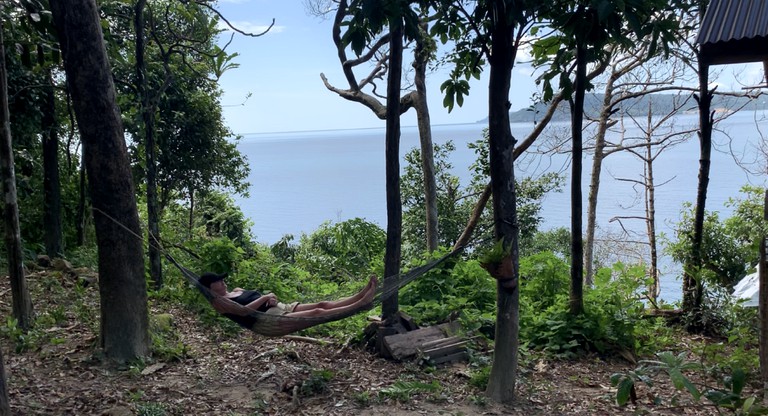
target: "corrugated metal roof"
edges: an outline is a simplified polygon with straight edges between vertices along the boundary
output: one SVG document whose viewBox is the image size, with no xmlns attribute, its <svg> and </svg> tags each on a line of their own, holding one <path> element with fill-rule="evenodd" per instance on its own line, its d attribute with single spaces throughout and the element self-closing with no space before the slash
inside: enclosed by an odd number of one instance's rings
<svg viewBox="0 0 768 416">
<path fill-rule="evenodd" d="M 701 44 L 723 42 L 768 36 L 768 0 L 711 0 L 702 23 L 697 42 Z"/>
</svg>

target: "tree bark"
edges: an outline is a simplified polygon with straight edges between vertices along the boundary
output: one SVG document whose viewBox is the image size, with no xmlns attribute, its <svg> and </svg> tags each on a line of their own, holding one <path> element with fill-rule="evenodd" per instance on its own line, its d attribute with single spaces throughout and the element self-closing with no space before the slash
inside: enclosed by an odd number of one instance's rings
<svg viewBox="0 0 768 416">
<path fill-rule="evenodd" d="M 61 212 L 61 195 L 58 154 L 59 150 L 59 142 L 56 125 L 56 112 L 54 88 L 54 81 L 49 68 L 46 75 L 48 86 L 45 92 L 42 120 L 44 188 L 44 240 L 47 255 L 52 258 L 61 256 L 63 252 L 62 241 Z"/>
<path fill-rule="evenodd" d="M 694 223 L 691 258 L 690 263 L 685 265 L 683 280 L 683 310 L 690 312 L 698 310 L 701 305 L 703 294 L 703 287 L 698 274 L 702 266 L 702 253 L 701 255 L 707 193 L 711 160 L 711 143 L 713 123 L 713 116 L 710 112 L 713 93 L 708 86 L 708 66 L 699 61 L 699 93 L 698 100 L 700 129 L 699 133 L 700 147 L 700 161 L 696 202 L 694 214 Z"/>
<path fill-rule="evenodd" d="M 571 314 L 578 315 L 583 312 L 583 250 L 582 227 L 582 190 L 581 186 L 582 170 L 582 135 L 584 99 L 586 88 L 586 49 L 583 41 L 577 41 L 575 96 L 572 111 L 572 155 L 571 200 L 571 268 L 570 309 Z"/>
<path fill-rule="evenodd" d="M 400 106 L 399 97 L 401 82 L 403 42 L 403 32 L 402 21 L 392 18 L 390 25 L 390 49 L 387 91 L 387 106 L 385 150 L 387 217 L 387 233 L 385 254 L 384 283 L 384 291 L 390 294 L 382 299 L 382 319 L 390 325 L 399 308 L 398 291 L 393 289 L 399 285 L 399 278 L 401 255 L 402 221 L 402 204 L 400 190 L 400 166 L 399 162 L 400 122 Z"/>
<path fill-rule="evenodd" d="M 759 247 L 759 292 L 758 296 L 760 329 L 759 330 L 759 357 L 761 380 L 763 385 L 764 399 L 768 392 L 768 256 L 766 244 L 768 239 L 768 235 L 762 235 Z M 768 189 L 766 189 L 764 200 L 764 220 L 768 222 Z"/>
<path fill-rule="evenodd" d="M 15 172 L 14 165 L 8 96 L 7 73 L 5 65 L 5 50 L 3 44 L 3 25 L 0 21 L 0 126 L 2 130 L 0 134 L 0 175 L 3 185 L 3 197 L 4 203 L 3 210 L 5 229 L 4 233 L 8 266 L 8 274 L 11 284 L 13 316 L 17 319 L 19 327 L 25 330 L 31 328 L 33 317 L 33 308 L 24 272 L 22 247 L 20 233 Z"/>
<path fill-rule="evenodd" d="M 160 289 L 163 283 L 161 255 L 157 242 L 160 238 L 158 198 L 157 191 L 157 170 L 155 134 L 155 114 L 154 107 L 150 103 L 146 77 L 145 50 L 145 40 L 144 29 L 145 25 L 144 10 L 147 0 L 137 0 L 134 9 L 134 27 L 136 35 L 135 49 L 136 69 L 137 79 L 136 83 L 143 125 L 145 144 L 147 215 L 148 229 L 148 246 L 149 268 L 150 277 L 154 283 L 155 289 Z"/>
<path fill-rule="evenodd" d="M 514 400 L 517 374 L 519 327 L 519 292 L 518 281 L 519 255 L 518 250 L 519 228 L 516 209 L 516 194 L 514 172 L 514 156 L 515 140 L 512 135 L 509 121 L 511 74 L 517 49 L 517 45 L 514 39 L 515 22 L 508 19 L 504 2 L 493 2 L 495 20 L 491 34 L 492 52 L 489 58 L 490 67 L 489 86 L 489 149 L 491 184 L 494 213 L 494 231 L 497 241 L 501 241 L 508 254 L 502 261 L 502 266 L 491 275 L 497 279 L 497 309 L 494 357 L 486 393 L 492 400 L 502 403 L 508 403 Z"/>
<path fill-rule="evenodd" d="M 7 380 L 5 367 L 4 360 L 4 356 L 0 348 L 0 416 L 12 416 L 11 410 L 7 384 Z"/>
<path fill-rule="evenodd" d="M 150 343 L 148 329 L 148 309 L 140 227 L 124 132 L 116 100 L 115 91 L 100 24 L 99 14 L 95 0 L 51 0 L 50 6 L 61 44 L 67 78 L 70 83 L 74 107 L 83 145 L 83 151 L 93 207 L 98 251 L 101 322 L 101 344 L 106 358 L 116 362 L 124 362 L 148 355 Z"/>
<path fill-rule="evenodd" d="M 658 264 L 658 254 L 656 234 L 655 201 L 655 184 L 653 168 L 653 163 L 654 159 L 652 151 L 652 138 L 649 129 L 649 133 L 647 137 L 648 143 L 646 150 L 645 188 L 646 196 L 646 224 L 649 241 L 650 257 L 650 261 L 649 274 L 652 279 L 652 284 L 648 291 L 648 295 L 655 307 L 660 291 L 660 286 Z M 648 120 L 650 127 L 652 116 L 651 112 L 649 108 Z"/>
<path fill-rule="evenodd" d="M 602 166 L 605 156 L 606 136 L 609 125 L 609 119 L 612 113 L 613 88 L 616 78 L 611 76 L 605 86 L 603 103 L 595 139 L 595 145 L 588 197 L 586 238 L 584 246 L 585 285 L 589 287 L 593 284 L 594 270 L 593 260 L 594 254 L 594 243 L 596 228 L 596 215 L 601 176 Z"/>
<path fill-rule="evenodd" d="M 424 35 L 419 38 L 414 53 L 415 57 L 413 65 L 415 74 L 414 79 L 416 91 L 414 106 L 417 116 L 417 121 L 420 140 L 421 156 L 425 201 L 426 241 L 427 251 L 432 252 L 439 247 L 439 230 L 437 196 L 437 188 L 434 169 L 434 150 L 432 138 L 430 114 L 427 101 L 426 78 L 426 69 L 428 60 L 430 56 L 425 44 L 427 26 L 425 22 L 420 29 Z"/>
</svg>

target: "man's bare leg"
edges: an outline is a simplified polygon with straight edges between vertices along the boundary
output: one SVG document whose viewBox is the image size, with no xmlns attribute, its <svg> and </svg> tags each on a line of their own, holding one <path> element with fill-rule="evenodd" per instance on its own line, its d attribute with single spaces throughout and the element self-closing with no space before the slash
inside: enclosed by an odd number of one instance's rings
<svg viewBox="0 0 768 416">
<path fill-rule="evenodd" d="M 334 308 L 327 309 L 325 308 L 318 308 L 303 310 L 299 310 L 289 313 L 283 316 L 296 317 L 310 317 L 335 316 L 342 315 L 346 313 L 353 313 L 372 305 L 376 293 L 374 285 L 366 291 L 364 296 L 355 302 Z"/>
<path fill-rule="evenodd" d="M 373 274 L 371 278 L 364 289 L 350 297 L 334 301 L 326 301 L 322 302 L 296 305 L 294 312 L 298 312 L 307 311 L 315 309 L 324 309 L 328 310 L 343 307 L 350 305 L 355 304 L 363 299 L 370 297 L 372 301 L 375 294 L 377 283 L 377 277 Z"/>
</svg>

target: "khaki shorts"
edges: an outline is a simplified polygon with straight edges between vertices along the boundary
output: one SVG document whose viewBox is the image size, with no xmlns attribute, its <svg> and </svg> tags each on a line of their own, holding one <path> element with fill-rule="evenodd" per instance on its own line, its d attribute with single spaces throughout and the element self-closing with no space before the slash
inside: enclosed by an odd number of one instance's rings
<svg viewBox="0 0 768 416">
<path fill-rule="evenodd" d="M 297 306 L 298 306 L 299 302 L 294 302 L 289 304 L 281 303 L 283 302 L 278 302 L 277 306 L 272 307 L 268 309 L 265 313 L 275 315 L 284 315 L 293 312 Z"/>
</svg>

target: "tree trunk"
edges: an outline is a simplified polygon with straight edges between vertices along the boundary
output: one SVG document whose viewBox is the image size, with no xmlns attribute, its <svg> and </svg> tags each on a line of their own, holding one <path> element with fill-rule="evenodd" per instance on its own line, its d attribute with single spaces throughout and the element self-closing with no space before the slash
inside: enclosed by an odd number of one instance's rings
<svg viewBox="0 0 768 416">
<path fill-rule="evenodd" d="M 650 261 L 649 274 L 652 279 L 652 285 L 648 289 L 648 294 L 654 306 L 660 293 L 660 286 L 658 264 L 658 254 L 656 234 L 655 201 L 655 186 L 653 168 L 654 157 L 652 151 L 652 139 L 650 131 L 647 137 L 648 143 L 646 150 L 645 188 L 646 194 L 646 224 L 649 241 L 650 257 Z M 652 115 L 649 110 L 649 125 L 650 127 Z"/>
<path fill-rule="evenodd" d="M 7 382 L 6 372 L 4 362 L 4 357 L 0 349 L 0 416 L 10 416 L 12 415 L 11 411 L 8 391 Z"/>
<path fill-rule="evenodd" d="M 508 253 L 502 261 L 503 265 L 492 276 L 497 279 L 497 310 L 493 364 L 486 393 L 492 400 L 502 403 L 508 403 L 514 400 L 517 374 L 519 326 L 519 292 L 518 281 L 519 255 L 518 250 L 519 228 L 517 221 L 513 150 L 515 146 L 515 140 L 511 133 L 509 117 L 511 77 L 517 46 L 513 40 L 514 22 L 508 21 L 504 2 L 494 2 L 495 16 L 500 16 L 495 20 L 491 38 L 493 49 L 489 60 L 490 66 L 489 89 L 489 149 L 491 182 L 493 205 L 494 231 L 497 241 L 501 241 Z"/>
<path fill-rule="evenodd" d="M 47 255 L 52 258 L 61 256 L 63 252 L 62 241 L 61 212 L 61 194 L 59 170 L 59 142 L 56 123 L 56 113 L 54 87 L 54 82 L 50 69 L 46 74 L 48 86 L 45 92 L 42 119 L 43 164 L 44 178 L 43 184 L 44 188 L 44 240 Z M 41 51 L 39 56 L 43 56 Z"/>
<path fill-rule="evenodd" d="M 79 195 L 76 221 L 77 243 L 78 247 L 85 245 L 85 231 L 86 213 L 87 191 L 87 185 L 85 169 L 85 162 L 83 158 L 80 163 L 79 172 Z"/>
<path fill-rule="evenodd" d="M 19 223 L 19 216 L 13 155 L 8 96 L 7 74 L 5 64 L 5 53 L 2 33 L 4 25 L 0 21 L 0 126 L 2 130 L 0 134 L 0 176 L 3 184 L 4 204 L 3 209 L 5 229 L 5 241 L 8 266 L 8 274 L 11 284 L 13 317 L 17 319 L 19 327 L 26 331 L 31 327 L 33 316 L 32 303 L 24 273 L 22 248 Z"/>
<path fill-rule="evenodd" d="M 50 5 L 61 44 L 67 78 L 71 86 L 73 102 L 83 145 L 83 151 L 93 207 L 98 251 L 101 318 L 101 343 L 106 358 L 118 362 L 124 362 L 148 355 L 150 343 L 148 329 L 148 309 L 142 250 L 141 232 L 123 128 L 116 102 L 115 91 L 100 24 L 99 12 L 94 0 L 51 0 Z"/>
<path fill-rule="evenodd" d="M 768 394 L 768 259 L 766 243 L 768 239 L 768 235 L 762 235 L 759 247 L 759 262 L 758 267 L 759 277 L 759 297 L 758 301 L 759 307 L 759 354 L 760 372 L 764 397 Z M 764 200 L 764 220 L 768 222 L 768 189 L 766 189 Z"/>
<path fill-rule="evenodd" d="M 386 174 L 387 226 L 387 233 L 385 254 L 384 283 L 384 290 L 390 294 L 382 299 L 382 317 L 385 322 L 392 324 L 391 320 L 396 316 L 399 306 L 397 290 L 391 290 L 399 285 L 399 278 L 401 255 L 402 219 L 402 206 L 400 190 L 400 166 L 399 162 L 400 122 L 400 105 L 399 98 L 401 82 L 403 43 L 403 31 L 402 22 L 397 19 L 392 18 L 390 25 L 390 49 L 387 94 L 386 140 L 385 144 Z"/>
<path fill-rule="evenodd" d="M 584 102 L 586 87 L 586 50 L 583 41 L 577 41 L 575 96 L 572 112 L 572 156 L 571 201 L 571 269 L 570 313 L 577 316 L 583 312 L 583 251 L 582 228 L 582 191 L 581 187 L 582 167 L 582 133 Z"/>
<path fill-rule="evenodd" d="M 146 79 L 144 21 L 144 11 L 146 0 L 138 0 L 135 5 L 134 12 L 134 26 L 136 35 L 135 56 L 136 61 L 137 89 L 140 105 L 145 141 L 147 214 L 148 230 L 148 243 L 149 273 L 156 289 L 161 289 L 163 282 L 161 256 L 157 242 L 160 238 L 159 223 L 159 215 L 157 189 L 157 176 L 156 147 L 154 131 L 155 119 L 154 107 L 150 103 Z"/>
<path fill-rule="evenodd" d="M 586 240 L 584 248 L 585 285 L 589 287 L 593 284 L 594 270 L 593 260 L 594 254 L 594 243 L 596 228 L 596 214 L 602 167 L 603 160 L 606 156 L 605 152 L 606 142 L 606 136 L 612 111 L 612 103 L 615 78 L 612 75 L 608 80 L 604 92 L 604 97 L 599 121 L 595 139 L 595 145 L 588 197 Z"/>
<path fill-rule="evenodd" d="M 426 237 L 426 245 L 429 252 L 436 250 L 439 244 L 438 210 L 437 201 L 437 188 L 434 170 L 434 151 L 432 137 L 430 115 L 427 101 L 426 78 L 426 69 L 429 58 L 429 51 L 425 49 L 424 37 L 419 37 L 414 53 L 415 57 L 413 65 L 415 74 L 414 79 L 416 94 L 414 102 L 414 108 L 417 114 L 417 120 L 420 142 L 425 201 Z M 425 22 L 421 28 L 426 37 L 427 26 Z"/>
<path fill-rule="evenodd" d="M 706 199 L 709 180 L 709 175 L 711 159 L 711 144 L 713 121 L 713 116 L 710 112 L 713 93 L 708 88 L 708 66 L 699 61 L 699 94 L 698 98 L 700 129 L 699 133 L 700 147 L 700 163 L 698 177 L 697 195 L 694 216 L 694 223 L 691 259 L 689 264 L 684 266 L 683 287 L 683 310 L 690 312 L 698 310 L 701 305 L 703 294 L 703 289 L 699 274 L 702 264 L 702 257 L 701 250 L 702 246 Z"/>
</svg>

